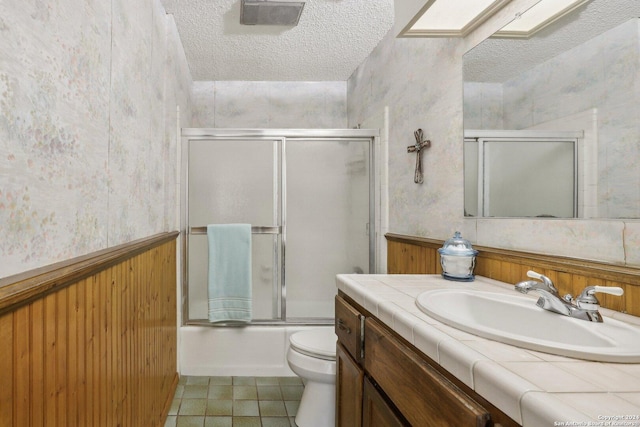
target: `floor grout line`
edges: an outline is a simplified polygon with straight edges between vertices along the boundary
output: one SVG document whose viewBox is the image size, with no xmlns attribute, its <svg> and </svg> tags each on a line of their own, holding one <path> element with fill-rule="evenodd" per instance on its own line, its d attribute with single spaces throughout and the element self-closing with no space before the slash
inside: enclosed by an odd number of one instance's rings
<svg viewBox="0 0 640 427">
<path fill-rule="evenodd" d="M 298 377 L 212 377 L 182 376 L 164 427 L 296 427 L 295 418 L 304 386 Z"/>
</svg>

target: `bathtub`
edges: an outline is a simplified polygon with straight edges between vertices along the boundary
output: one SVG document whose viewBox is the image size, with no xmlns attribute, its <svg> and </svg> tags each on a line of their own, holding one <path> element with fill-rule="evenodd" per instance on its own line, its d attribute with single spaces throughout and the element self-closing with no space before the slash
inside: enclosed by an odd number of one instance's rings
<svg viewBox="0 0 640 427">
<path fill-rule="evenodd" d="M 289 345 L 289 336 L 298 331 L 314 328 L 328 328 L 333 329 L 333 325 L 321 326 L 292 326 L 285 325 L 281 326 L 212 327 L 202 326 L 184 326 L 179 329 L 179 375 L 200 376 L 295 376 L 288 366 L 286 356 Z"/>
</svg>

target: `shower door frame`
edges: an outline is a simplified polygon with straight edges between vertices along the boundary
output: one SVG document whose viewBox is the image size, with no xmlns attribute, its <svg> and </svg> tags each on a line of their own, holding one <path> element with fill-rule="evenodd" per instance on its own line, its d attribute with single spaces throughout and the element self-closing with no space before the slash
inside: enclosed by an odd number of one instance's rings
<svg viewBox="0 0 640 427">
<path fill-rule="evenodd" d="M 182 237 L 181 276 L 181 301 L 182 325 L 217 326 L 235 326 L 314 325 L 325 325 L 334 323 L 334 318 L 287 318 L 286 307 L 286 219 L 286 150 L 287 140 L 294 141 L 298 140 L 369 141 L 369 220 L 368 224 L 369 248 L 369 273 L 376 272 L 376 166 L 376 149 L 378 145 L 379 133 L 378 129 L 253 129 L 211 128 L 181 128 L 181 200 L 180 233 Z M 212 323 L 205 319 L 191 319 L 189 313 L 189 235 L 194 234 L 201 234 L 203 224 L 198 224 L 194 227 L 189 222 L 189 150 L 191 141 L 210 140 L 266 140 L 280 143 L 274 159 L 276 166 L 274 173 L 280 181 L 279 188 L 275 189 L 278 203 L 273 208 L 280 211 L 280 223 L 274 227 L 252 227 L 259 229 L 258 234 L 280 234 L 279 271 L 273 273 L 278 276 L 280 288 L 277 293 L 274 284 L 272 309 L 274 319 L 255 319 L 246 324 L 230 323 Z M 274 317 L 279 305 L 279 318 Z M 279 302 L 275 303 L 279 295 Z"/>
</svg>

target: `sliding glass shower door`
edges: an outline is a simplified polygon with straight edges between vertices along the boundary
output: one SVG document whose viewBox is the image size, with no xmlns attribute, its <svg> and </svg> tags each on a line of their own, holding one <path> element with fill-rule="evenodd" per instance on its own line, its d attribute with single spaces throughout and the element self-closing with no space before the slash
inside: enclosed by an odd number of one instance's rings
<svg viewBox="0 0 640 427">
<path fill-rule="evenodd" d="M 183 294 L 186 298 L 183 305 L 184 324 L 207 323 L 207 266 L 208 254 L 206 225 L 217 223 L 248 223 L 252 225 L 252 260 L 253 324 L 291 323 L 329 323 L 334 317 L 335 275 L 341 273 L 367 273 L 374 270 L 373 185 L 372 168 L 374 135 L 358 136 L 366 132 L 359 130 L 325 131 L 299 130 L 280 135 L 271 131 L 240 131 L 201 129 L 187 129 L 183 131 L 184 207 L 185 267 L 183 277 Z"/>
<path fill-rule="evenodd" d="M 249 223 L 256 231 L 252 233 L 252 319 L 276 319 L 280 317 L 281 241 L 280 166 L 282 139 L 222 138 L 189 141 L 188 154 L 188 222 L 191 230 L 188 247 L 188 312 L 191 319 L 207 319 L 207 282 L 208 248 L 206 230 L 208 224 Z"/>
<path fill-rule="evenodd" d="M 338 140 L 325 139 L 315 140 L 294 139 L 286 142 L 286 175 L 287 229 L 286 254 L 287 314 L 289 318 L 315 317 L 320 318 L 334 317 L 335 277 L 337 273 L 369 273 L 370 201 L 370 141 L 354 139 Z"/>
</svg>

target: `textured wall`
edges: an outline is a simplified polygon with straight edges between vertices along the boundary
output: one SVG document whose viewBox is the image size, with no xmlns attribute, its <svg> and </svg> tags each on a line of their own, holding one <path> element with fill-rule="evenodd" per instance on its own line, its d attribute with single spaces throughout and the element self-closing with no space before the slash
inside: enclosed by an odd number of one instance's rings
<svg viewBox="0 0 640 427">
<path fill-rule="evenodd" d="M 490 83 L 464 82 L 464 129 L 504 129 L 503 120 L 503 86 L 499 83 Z"/>
<path fill-rule="evenodd" d="M 337 82 L 326 81 L 320 82 L 290 82 L 222 81 L 196 81 L 193 87 L 193 116 L 192 127 L 247 128 L 345 128 L 347 124 L 346 114 L 347 94 L 347 85 L 345 81 Z"/>
<path fill-rule="evenodd" d="M 368 122 L 371 117 L 380 117 L 385 106 L 389 106 L 388 178 L 389 230 L 396 233 L 443 238 L 451 237 L 463 224 L 463 213 L 462 78 L 461 60 L 463 45 L 461 39 L 396 39 L 390 33 L 349 79 L 348 104 L 349 127 Z M 416 154 L 407 152 L 407 146 L 415 145 L 414 130 L 423 128 L 425 137 L 433 143 L 422 155 L 424 183 L 420 185 L 413 182 Z"/>
<path fill-rule="evenodd" d="M 167 18 L 158 0 L 55 0 L 44 2 L 33 0 L 3 0 L 0 4 L 0 221 L 0 277 L 20 272 L 175 228 L 176 166 L 176 103 L 188 114 L 191 80 L 172 19 Z"/>
</svg>

